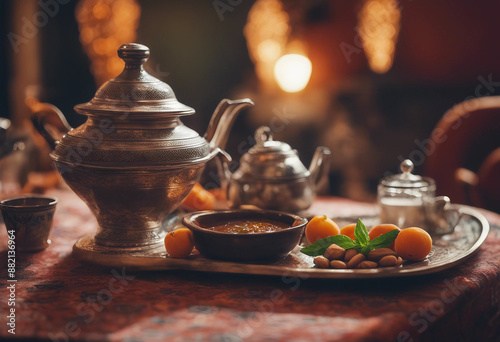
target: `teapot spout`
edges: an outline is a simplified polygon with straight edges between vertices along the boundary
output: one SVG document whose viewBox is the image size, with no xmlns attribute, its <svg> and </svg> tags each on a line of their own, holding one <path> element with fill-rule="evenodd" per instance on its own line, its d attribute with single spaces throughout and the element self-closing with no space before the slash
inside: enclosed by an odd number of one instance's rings
<svg viewBox="0 0 500 342">
<path fill-rule="evenodd" d="M 233 125 L 238 113 L 245 107 L 253 106 L 255 104 L 249 99 L 232 100 L 223 99 L 219 104 L 213 114 L 204 137 L 208 142 L 211 150 L 213 151 L 217 149 L 224 150 L 225 146 L 226 146 L 230 130 Z"/>
<path fill-rule="evenodd" d="M 46 103 L 41 103 L 36 101 L 36 103 L 27 103 L 33 113 L 31 117 L 31 121 L 36 130 L 44 137 L 52 150 L 54 149 L 63 135 L 72 129 L 61 111 L 56 106 Z"/>
<path fill-rule="evenodd" d="M 310 175 L 311 179 L 315 185 L 316 191 L 323 188 L 327 186 L 328 182 L 328 175 L 330 166 L 330 162 L 331 152 L 328 148 L 323 146 L 317 147 L 309 168 Z"/>
</svg>

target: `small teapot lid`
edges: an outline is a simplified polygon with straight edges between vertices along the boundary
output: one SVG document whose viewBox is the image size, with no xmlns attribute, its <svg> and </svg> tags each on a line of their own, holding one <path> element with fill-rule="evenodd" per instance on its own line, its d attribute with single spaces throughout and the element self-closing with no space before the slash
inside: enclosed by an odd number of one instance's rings
<svg viewBox="0 0 500 342">
<path fill-rule="evenodd" d="M 309 176 L 309 172 L 298 157 L 297 151 L 291 148 L 289 144 L 274 140 L 270 127 L 262 126 L 256 130 L 254 136 L 257 144 L 251 148 L 241 159 L 241 168 L 246 172 L 251 173 L 252 177 L 256 179 L 295 179 Z"/>
<path fill-rule="evenodd" d="M 144 70 L 143 65 L 150 55 L 150 51 L 148 47 L 137 43 L 129 43 L 121 45 L 118 51 L 118 55 L 125 63 L 125 67 L 121 74 L 103 84 L 97 91 L 93 99 L 86 103 L 75 106 L 75 110 L 79 113 L 83 114 L 90 113 L 111 113 L 116 112 L 120 114 L 124 112 L 144 115 L 151 114 L 168 114 L 187 115 L 195 113 L 194 109 L 181 103 L 177 100 L 171 87 L 167 84 L 152 76 Z"/>
<path fill-rule="evenodd" d="M 255 132 L 254 137 L 256 141 L 256 145 L 251 148 L 248 153 L 253 154 L 260 154 L 267 153 L 265 154 L 276 153 L 288 153 L 291 151 L 293 152 L 290 146 L 286 143 L 274 140 L 270 127 L 264 126 L 258 128 Z"/>
<path fill-rule="evenodd" d="M 412 161 L 407 159 L 400 164 L 400 168 L 403 173 L 390 176 L 382 179 L 380 184 L 386 187 L 407 188 L 421 188 L 436 185 L 433 179 L 412 174 L 413 168 L 414 170 L 414 165 Z"/>
</svg>

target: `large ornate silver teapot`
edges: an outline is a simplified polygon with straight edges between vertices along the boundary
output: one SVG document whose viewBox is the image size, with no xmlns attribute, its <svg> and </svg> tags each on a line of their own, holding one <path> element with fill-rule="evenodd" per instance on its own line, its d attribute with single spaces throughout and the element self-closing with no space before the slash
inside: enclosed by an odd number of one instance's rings
<svg viewBox="0 0 500 342">
<path fill-rule="evenodd" d="M 54 148 L 51 156 L 65 181 L 77 195 L 85 201 L 97 219 L 99 227 L 95 237 L 95 244 L 99 246 L 118 247 L 143 247 L 163 242 L 162 222 L 181 202 L 198 180 L 207 161 L 219 153 L 224 153 L 219 147 L 224 144 L 237 113 L 244 107 L 254 104 L 248 99 L 232 101 L 224 99 L 216 109 L 204 138 L 180 122 L 181 116 L 194 114 L 194 110 L 178 101 L 169 85 L 148 74 L 142 66 L 149 56 L 149 49 L 142 44 L 122 44 L 117 53 L 125 62 L 125 68 L 121 74 L 100 87 L 90 102 L 75 106 L 75 112 L 88 116 L 87 121 L 79 127 L 71 130 L 61 138 L 55 136 L 45 122 L 43 113 L 34 114 L 33 123 Z"/>
</svg>

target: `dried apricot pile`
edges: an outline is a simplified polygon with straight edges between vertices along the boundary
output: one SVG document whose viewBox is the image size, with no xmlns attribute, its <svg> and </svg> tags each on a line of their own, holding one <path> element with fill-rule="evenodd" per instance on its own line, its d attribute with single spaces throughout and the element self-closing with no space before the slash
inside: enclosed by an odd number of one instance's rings
<svg viewBox="0 0 500 342">
<path fill-rule="evenodd" d="M 340 234 L 336 233 L 316 240 L 308 246 L 301 249 L 302 253 L 315 257 L 314 263 L 317 267 L 342 269 L 347 268 L 369 268 L 401 266 L 404 259 L 412 261 L 418 261 L 426 258 L 432 249 L 432 240 L 430 236 L 425 230 L 416 227 L 400 230 L 397 226 L 390 224 L 377 225 L 369 231 L 359 219 L 357 224 L 348 225 L 340 229 Z"/>
</svg>

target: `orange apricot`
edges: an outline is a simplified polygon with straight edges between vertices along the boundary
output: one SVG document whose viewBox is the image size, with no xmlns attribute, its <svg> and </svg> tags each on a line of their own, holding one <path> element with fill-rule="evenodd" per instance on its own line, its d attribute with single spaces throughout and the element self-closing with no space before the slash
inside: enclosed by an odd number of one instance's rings
<svg viewBox="0 0 500 342">
<path fill-rule="evenodd" d="M 340 230 L 338 226 L 334 221 L 324 215 L 322 216 L 316 216 L 311 219 L 307 225 L 305 230 L 305 234 L 308 241 L 311 244 L 321 239 L 325 238 L 329 236 L 338 235 L 340 234 Z"/>
<path fill-rule="evenodd" d="M 380 224 L 376 226 L 375 226 L 369 231 L 369 235 L 370 241 L 381 235 L 382 235 L 390 231 L 397 229 L 399 230 L 399 229 L 396 225 L 390 224 Z M 394 241 L 388 248 L 394 250 L 395 246 L 395 245 Z"/>
<path fill-rule="evenodd" d="M 430 235 L 424 230 L 420 228 L 414 227 L 402 229 L 395 241 L 395 250 L 399 256 L 405 259 L 413 261 L 417 261 L 425 259 L 430 252 L 432 248 L 432 239 Z"/>
<path fill-rule="evenodd" d="M 182 201 L 181 205 L 184 209 L 193 211 L 206 210 L 213 210 L 214 208 L 216 198 L 213 194 L 206 190 L 198 183 L 196 183 L 186 198 Z"/>
<path fill-rule="evenodd" d="M 347 236 L 353 240 L 355 240 L 354 229 L 355 231 L 356 224 L 353 223 L 345 226 L 340 229 L 340 234 L 343 235 Z"/>
<path fill-rule="evenodd" d="M 165 238 L 165 246 L 168 254 L 173 258 L 184 258 L 188 257 L 191 253 L 194 247 L 194 242 L 192 232 L 187 228 L 181 228 L 174 231 L 168 233 Z"/>
</svg>

